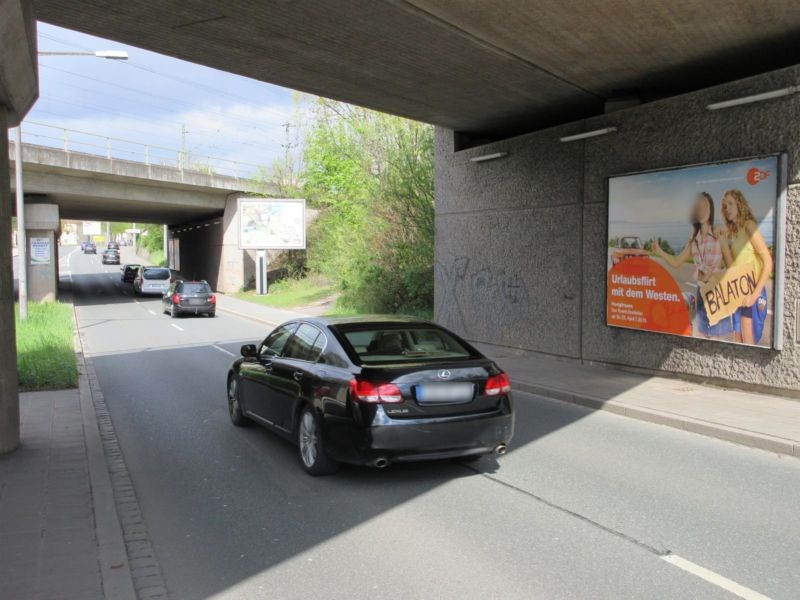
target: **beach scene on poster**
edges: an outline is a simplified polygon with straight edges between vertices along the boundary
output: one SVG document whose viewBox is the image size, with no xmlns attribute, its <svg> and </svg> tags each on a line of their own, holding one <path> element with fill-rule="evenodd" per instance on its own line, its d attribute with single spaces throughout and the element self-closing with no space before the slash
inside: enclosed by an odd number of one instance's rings
<svg viewBox="0 0 800 600">
<path fill-rule="evenodd" d="M 246 249 L 305 249 L 305 200 L 299 199 L 269 199 L 249 198 L 239 200 L 240 247 Z"/>
<path fill-rule="evenodd" d="M 779 157 L 772 156 L 752 159 L 669 169 L 609 178 L 608 250 L 607 259 L 607 325 L 762 347 L 771 347 L 773 343 L 775 280 L 776 217 L 779 194 Z"/>
</svg>

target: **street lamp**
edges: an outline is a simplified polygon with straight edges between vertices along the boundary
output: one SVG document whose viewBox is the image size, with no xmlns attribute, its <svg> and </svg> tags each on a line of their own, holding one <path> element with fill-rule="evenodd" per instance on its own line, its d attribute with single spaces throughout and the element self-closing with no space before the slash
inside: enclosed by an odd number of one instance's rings
<svg viewBox="0 0 800 600">
<path fill-rule="evenodd" d="M 38 52 L 38 56 L 91 56 L 101 58 L 116 60 L 128 60 L 128 54 L 126 51 L 112 50 L 98 50 L 100 51 L 88 52 Z"/>
<path fill-rule="evenodd" d="M 15 177 L 17 220 L 18 270 L 19 304 L 19 314 L 21 320 L 26 321 L 28 314 L 27 261 L 27 241 L 25 229 L 23 181 L 22 170 L 22 133 L 20 124 L 14 128 L 15 146 Z M 38 52 L 38 56 L 88 56 L 113 60 L 128 60 L 128 55 L 127 51 L 111 50 L 100 50 L 92 52 Z"/>
</svg>

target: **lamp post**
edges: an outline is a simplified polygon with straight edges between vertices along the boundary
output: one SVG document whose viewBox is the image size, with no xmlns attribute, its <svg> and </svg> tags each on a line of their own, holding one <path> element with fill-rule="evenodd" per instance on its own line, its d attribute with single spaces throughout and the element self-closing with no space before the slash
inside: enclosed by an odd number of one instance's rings
<svg viewBox="0 0 800 600">
<path fill-rule="evenodd" d="M 23 164 L 22 151 L 22 133 L 20 124 L 14 128 L 15 150 L 15 178 L 17 221 L 18 271 L 19 297 L 19 312 L 21 320 L 26 320 L 28 315 L 27 260 L 28 253 L 24 214 L 24 197 L 22 168 Z M 101 50 L 92 52 L 38 52 L 38 56 L 88 56 L 113 60 L 128 60 L 128 55 L 127 51 L 112 50 Z"/>
</svg>

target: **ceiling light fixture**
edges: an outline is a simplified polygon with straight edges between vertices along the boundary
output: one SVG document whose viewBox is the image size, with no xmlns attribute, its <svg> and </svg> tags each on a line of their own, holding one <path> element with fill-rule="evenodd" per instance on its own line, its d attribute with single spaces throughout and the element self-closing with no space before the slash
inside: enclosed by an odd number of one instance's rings
<svg viewBox="0 0 800 600">
<path fill-rule="evenodd" d="M 561 137 L 560 140 L 562 142 L 569 142 L 581 140 L 601 136 L 618 131 L 616 127 L 607 127 L 582 133 Z"/>
<path fill-rule="evenodd" d="M 502 158 L 508 155 L 508 152 L 497 152 L 489 154 L 473 157 L 472 156 L 469 160 L 476 163 L 484 162 Z"/>
<path fill-rule="evenodd" d="M 707 110 L 718 110 L 779 98 L 791 95 L 800 92 L 800 85 L 798 86 L 792 86 L 780 89 L 762 93 L 709 104 L 706 107 Z"/>
</svg>

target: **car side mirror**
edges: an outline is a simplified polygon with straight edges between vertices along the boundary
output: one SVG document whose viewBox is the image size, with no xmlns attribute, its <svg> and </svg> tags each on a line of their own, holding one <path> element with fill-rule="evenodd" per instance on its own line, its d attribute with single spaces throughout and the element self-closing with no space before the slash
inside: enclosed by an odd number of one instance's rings
<svg viewBox="0 0 800 600">
<path fill-rule="evenodd" d="M 246 358 L 255 357 L 257 354 L 257 347 L 253 344 L 246 344 L 241 347 L 240 352 L 242 356 Z"/>
</svg>

